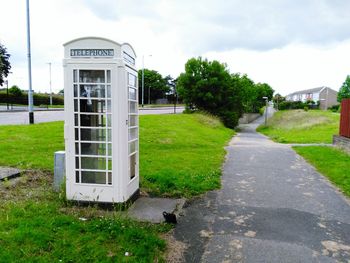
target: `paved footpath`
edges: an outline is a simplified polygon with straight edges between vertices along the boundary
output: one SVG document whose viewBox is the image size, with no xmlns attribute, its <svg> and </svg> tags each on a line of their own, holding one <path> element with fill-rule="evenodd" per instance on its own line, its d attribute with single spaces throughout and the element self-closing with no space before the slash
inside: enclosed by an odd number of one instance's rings
<svg viewBox="0 0 350 263">
<path fill-rule="evenodd" d="M 188 248 L 185 253 L 186 262 L 208 262 L 212 263 L 249 262 L 350 262 L 350 205 L 349 200 L 343 197 L 329 182 L 292 150 L 290 146 L 275 143 L 264 136 L 255 132 L 255 128 L 263 120 L 259 120 L 253 124 L 245 125 L 240 133 L 232 140 L 227 148 L 228 153 L 224 168 L 222 183 L 222 189 L 210 192 L 203 197 L 193 201 L 184 211 L 185 216 L 180 218 L 174 234 L 176 239 L 187 244 Z"/>
</svg>

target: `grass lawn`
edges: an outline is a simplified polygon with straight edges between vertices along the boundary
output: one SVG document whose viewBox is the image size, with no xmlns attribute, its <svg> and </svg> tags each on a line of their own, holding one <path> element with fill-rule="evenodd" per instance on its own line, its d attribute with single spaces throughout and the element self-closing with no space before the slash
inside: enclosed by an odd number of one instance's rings
<svg viewBox="0 0 350 263">
<path fill-rule="evenodd" d="M 282 111 L 276 112 L 274 116 L 268 120 L 267 126 L 262 125 L 257 130 L 273 139 L 275 141 L 282 143 L 332 143 L 332 136 L 339 133 L 339 120 L 340 116 L 339 113 L 334 113 L 329 111 L 311 110 L 307 111 L 301 110 L 289 110 L 287 111 Z"/>
<path fill-rule="evenodd" d="M 12 166 L 27 169 L 36 169 L 25 172 L 20 178 L 0 183 L 0 262 L 164 262 L 166 243 L 160 236 L 172 228 L 168 225 L 158 225 L 139 223 L 121 218 L 118 212 L 102 210 L 96 207 L 77 207 L 64 200 L 64 193 L 59 194 L 52 191 L 53 152 L 64 149 L 63 136 L 63 122 L 41 124 L 4 126 L 0 126 L 0 165 Z M 197 114 L 191 115 L 152 115 L 140 117 L 140 157 L 141 189 L 155 195 L 166 196 L 192 196 L 220 186 L 221 167 L 225 152 L 223 148 L 235 132 L 224 127 L 217 119 Z"/>
<path fill-rule="evenodd" d="M 141 188 L 153 195 L 174 196 L 183 196 L 188 197 L 202 193 L 220 186 L 221 167 L 225 153 L 223 148 L 232 136 L 234 131 L 226 128 L 215 118 L 199 114 L 182 114 L 170 115 L 148 115 L 140 116 L 140 164 Z M 64 149 L 63 130 L 63 122 L 53 122 L 31 125 L 15 125 L 1 126 L 0 133 L 0 166 L 11 166 L 26 169 L 37 169 L 53 171 L 53 152 Z"/>
<path fill-rule="evenodd" d="M 172 227 L 163 224 L 158 225 L 139 223 L 121 218 L 116 212 L 103 210 L 93 207 L 77 207 L 65 202 L 58 194 L 52 191 L 52 174 L 36 171 L 31 173 L 27 172 L 16 181 L 12 180 L 0 184 L 0 262 L 164 262 L 163 255 L 166 248 L 166 242 L 158 236 L 168 231 Z M 130 256 L 124 256 L 127 251 Z"/>
<path fill-rule="evenodd" d="M 319 172 L 328 177 L 330 181 L 342 190 L 346 195 L 350 197 L 350 155 L 336 148 L 329 147 L 315 146 L 310 146 L 306 147 L 293 147 L 297 153 L 304 157 L 307 161 L 313 165 Z"/>
<path fill-rule="evenodd" d="M 60 150 L 64 150 L 63 127 L 63 122 L 53 122 L 49 123 L 43 123 L 31 125 L 16 125 L 0 126 L 0 166 L 10 166 L 25 169 L 37 169 L 53 171 L 53 161 L 54 152 Z"/>
<path fill-rule="evenodd" d="M 225 152 L 223 148 L 232 136 L 233 131 L 224 127 L 218 120 L 204 115 L 196 114 L 183 114 L 178 115 L 145 115 L 140 118 L 140 162 L 141 184 L 144 189 L 151 194 L 167 196 L 184 196 L 188 197 L 202 193 L 220 187 L 221 166 L 224 159 Z"/>
</svg>

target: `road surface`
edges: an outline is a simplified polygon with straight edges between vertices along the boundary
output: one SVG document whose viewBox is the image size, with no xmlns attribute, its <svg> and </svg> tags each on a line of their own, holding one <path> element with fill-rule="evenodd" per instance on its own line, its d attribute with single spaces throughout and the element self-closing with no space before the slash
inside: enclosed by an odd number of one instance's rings
<svg viewBox="0 0 350 263">
<path fill-rule="evenodd" d="M 29 116 L 28 112 L 24 111 L 0 111 L 0 125 L 29 124 Z M 64 120 L 64 110 L 41 110 L 34 112 L 34 122 L 37 123 L 57 121 L 61 121 Z M 143 109 L 139 109 L 139 115 L 160 114 L 169 114 L 174 113 L 174 107 L 159 107 L 161 108 Z M 177 113 L 182 113 L 185 107 L 177 107 L 176 110 Z"/>
</svg>

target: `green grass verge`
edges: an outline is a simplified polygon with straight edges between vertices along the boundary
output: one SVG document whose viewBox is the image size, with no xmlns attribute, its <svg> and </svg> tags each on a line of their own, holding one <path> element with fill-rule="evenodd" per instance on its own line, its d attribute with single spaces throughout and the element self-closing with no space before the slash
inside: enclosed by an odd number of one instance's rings
<svg viewBox="0 0 350 263">
<path fill-rule="evenodd" d="M 54 155 L 54 151 L 64 150 L 63 127 L 63 122 L 52 122 L 50 123 L 43 123 L 31 125 L 16 125 L 0 126 L 0 166 L 10 166 L 25 169 L 37 169 L 53 171 Z"/>
<path fill-rule="evenodd" d="M 224 147 L 235 132 L 224 127 L 218 119 L 200 114 L 188 114 L 170 115 L 150 115 L 140 116 L 140 165 L 141 185 L 142 189 L 154 195 L 173 196 L 181 196 L 190 197 L 220 187 L 221 166 L 225 155 Z M 63 132 L 63 122 L 53 122 L 31 125 L 17 125 L 1 126 L 0 133 L 0 166 L 11 166 L 26 169 L 37 169 L 53 171 L 53 152 L 64 149 Z"/>
<path fill-rule="evenodd" d="M 129 219 L 122 218 L 117 212 L 102 210 L 95 207 L 77 207 L 65 202 L 58 197 L 58 193 L 52 192 L 52 175 L 36 171 L 32 174 L 26 173 L 15 184 L 13 180 L 0 183 L 0 262 L 164 262 L 164 252 L 166 248 L 166 242 L 158 236 L 170 230 L 170 225 L 156 225 L 136 222 Z M 125 256 L 126 251 L 129 255 Z"/>
<path fill-rule="evenodd" d="M 257 130 L 273 139 L 275 141 L 282 143 L 332 143 L 332 135 L 339 133 L 339 120 L 340 116 L 339 113 L 334 113 L 329 111 L 311 110 L 307 111 L 301 110 L 290 110 L 286 111 L 280 111 L 275 113 L 273 117 L 268 120 L 267 126 L 261 125 Z"/>
<path fill-rule="evenodd" d="M 18 179 L 0 182 L 0 261 L 7 262 L 164 262 L 165 241 L 158 236 L 170 230 L 171 226 L 139 223 L 123 218 L 118 212 L 101 210 L 96 207 L 77 207 L 64 200 L 62 193 L 58 194 L 52 191 L 53 152 L 64 149 L 63 138 L 63 122 L 28 125 L 0 126 L 0 165 L 9 165 L 22 168 L 40 169 L 26 173 Z M 140 117 L 141 181 L 142 189 L 156 195 L 169 196 L 192 196 L 220 186 L 221 165 L 225 154 L 223 147 L 233 135 L 233 131 L 226 128 L 215 118 L 198 114 L 190 115 L 156 115 Z M 127 251 L 130 256 L 124 256 Z"/>
<path fill-rule="evenodd" d="M 296 152 L 302 156 L 310 163 L 321 173 L 329 179 L 333 183 L 343 191 L 346 195 L 350 197 L 350 156 L 346 153 L 336 148 L 329 147 L 315 146 L 310 146 L 306 147 L 292 147 Z"/>
<path fill-rule="evenodd" d="M 232 136 L 234 132 L 224 127 L 218 119 L 204 115 L 198 114 L 183 114 L 179 115 L 147 115 L 140 117 L 140 162 L 141 184 L 144 189 L 148 192 L 155 195 L 172 196 L 193 196 L 220 187 L 221 166 L 225 155 L 224 147 Z"/>
</svg>

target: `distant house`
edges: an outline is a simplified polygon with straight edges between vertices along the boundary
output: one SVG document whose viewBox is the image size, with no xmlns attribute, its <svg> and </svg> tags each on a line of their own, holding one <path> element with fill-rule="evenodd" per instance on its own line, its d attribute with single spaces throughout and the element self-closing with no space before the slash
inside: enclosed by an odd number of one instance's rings
<svg viewBox="0 0 350 263">
<path fill-rule="evenodd" d="M 286 100 L 289 101 L 300 101 L 305 102 L 309 100 L 311 100 L 315 102 L 315 103 L 319 102 L 320 104 L 320 109 L 324 109 L 324 110 L 334 105 L 340 104 L 337 101 L 337 96 L 338 92 L 328 87 L 321 87 L 305 90 L 295 92 L 290 94 L 286 96 Z"/>
</svg>

